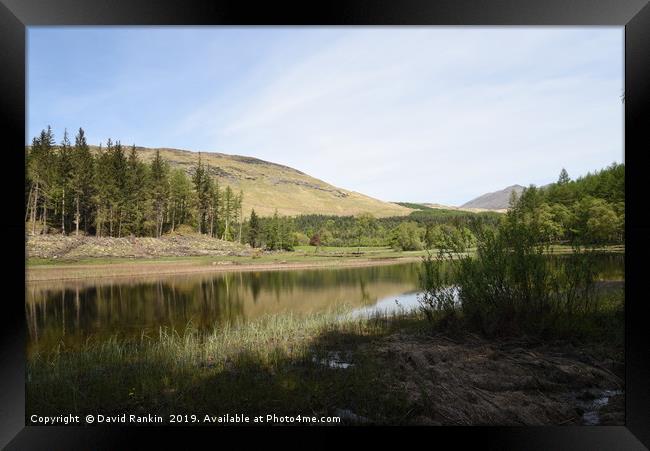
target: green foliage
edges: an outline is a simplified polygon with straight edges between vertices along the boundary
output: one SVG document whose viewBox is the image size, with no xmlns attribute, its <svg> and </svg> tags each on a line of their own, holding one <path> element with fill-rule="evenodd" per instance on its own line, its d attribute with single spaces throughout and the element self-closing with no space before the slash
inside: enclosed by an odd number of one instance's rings
<svg viewBox="0 0 650 451">
<path fill-rule="evenodd" d="M 547 217 L 550 207 L 542 202 L 537 190 L 526 191 L 508 213 L 497 230 L 487 229 L 478 234 L 476 254 L 459 254 L 467 244 L 452 237 L 459 232 L 443 228 L 438 242 L 439 252 L 435 259 L 430 256 L 425 259 L 420 279 L 424 292 L 420 304 L 431 320 L 445 318 L 457 319 L 456 314 L 460 314 L 469 326 L 489 336 L 526 334 L 543 335 L 557 333 L 561 319 L 569 317 L 576 318 L 594 313 L 596 308 L 594 284 L 596 275 L 595 252 L 576 246 L 569 256 L 549 257 Z M 460 306 L 451 314 L 452 291 L 457 290 Z"/>
<path fill-rule="evenodd" d="M 444 327 L 449 327 L 456 324 L 457 314 L 457 296 L 458 290 L 453 281 L 453 274 L 449 271 L 449 267 L 447 263 L 448 257 L 444 250 L 440 249 L 437 254 L 433 254 L 427 250 L 427 255 L 423 259 L 422 266 L 419 273 L 419 278 L 421 293 L 418 297 L 418 301 L 420 305 L 420 309 L 425 315 L 429 322 L 438 324 Z"/>
<path fill-rule="evenodd" d="M 430 240 L 432 228 L 438 225 L 446 225 L 452 228 L 466 229 L 473 235 L 483 228 L 494 228 L 498 223 L 498 219 L 503 215 L 495 213 L 495 216 L 472 213 L 467 213 L 463 216 L 433 217 L 428 216 L 414 219 L 412 216 L 379 218 L 343 216 L 305 215 L 295 216 L 294 221 L 296 230 L 311 238 L 317 235 L 322 245 L 343 247 L 378 246 L 391 246 L 395 245 L 394 237 L 400 224 L 407 222 L 415 222 L 420 230 L 419 240 L 424 247 L 427 239 L 427 232 Z M 430 243 L 425 245 L 431 249 Z"/>
<path fill-rule="evenodd" d="M 596 173 L 591 173 L 572 181 L 564 169 L 557 182 L 543 189 L 541 195 L 544 201 L 550 205 L 553 219 L 559 226 L 552 241 L 559 242 L 563 241 L 578 244 L 600 244 L 621 243 L 624 239 L 624 210 L 625 194 L 624 185 L 625 169 L 624 165 L 615 163 Z"/>
<path fill-rule="evenodd" d="M 210 176 L 210 168 L 203 165 L 200 157 L 190 179 L 180 168 L 171 168 L 158 152 L 149 164 L 140 161 L 135 144 L 126 155 L 120 142 L 108 139 L 105 147 L 101 145 L 94 156 L 87 143 L 83 129 L 79 129 L 72 147 L 66 131 L 60 145 L 56 146 L 52 131 L 49 127 L 32 140 L 32 146 L 26 149 L 26 180 L 25 193 L 27 229 L 33 234 L 57 231 L 65 234 L 93 233 L 98 236 L 160 236 L 184 225 L 192 225 L 201 233 L 241 241 L 243 228 L 242 207 L 243 191 L 236 194 L 228 187 L 224 190 L 220 189 L 217 180 Z"/>
<path fill-rule="evenodd" d="M 456 210 L 435 209 L 418 204 L 400 204 L 418 209 L 406 217 L 373 218 L 369 215 L 349 216 L 300 215 L 275 227 L 272 218 L 259 218 L 259 228 L 253 227 L 242 218 L 243 192 L 236 193 L 229 187 L 221 188 L 212 168 L 202 163 L 201 154 L 189 180 L 181 169 L 171 169 L 158 153 L 150 165 L 139 161 L 135 145 L 126 156 L 120 143 L 110 140 L 93 156 L 81 128 L 72 147 L 65 132 L 61 145 L 55 145 L 53 131 L 49 127 L 36 136 L 26 154 L 25 217 L 30 233 L 93 233 L 99 236 L 160 236 L 183 224 L 195 226 L 198 232 L 225 239 L 251 242 L 251 233 L 257 236 L 255 243 L 272 249 L 287 247 L 289 242 L 304 242 L 304 235 L 326 246 L 392 246 L 399 249 L 414 250 L 449 246 L 443 238 L 471 247 L 477 236 L 487 230 L 495 231 L 504 219 L 503 215 L 492 212 L 475 213 Z M 531 187 L 525 190 L 519 199 L 513 199 L 513 214 L 504 220 L 535 243 L 610 244 L 623 242 L 625 218 L 624 197 L 624 165 L 613 164 L 601 171 L 572 180 L 563 169 L 556 183 L 542 189 Z"/>
<path fill-rule="evenodd" d="M 393 234 L 391 244 L 393 248 L 405 251 L 423 250 L 422 237 L 422 229 L 414 222 L 403 222 L 393 230 Z"/>
<path fill-rule="evenodd" d="M 171 229 L 173 232 L 178 224 L 187 224 L 190 217 L 190 209 L 193 195 L 191 182 L 183 170 L 179 169 L 172 169 L 170 177 L 170 188 L 169 205 L 171 220 Z"/>
<path fill-rule="evenodd" d="M 294 233 L 294 227 L 292 218 L 283 216 L 280 216 L 276 210 L 272 218 L 262 221 L 264 224 L 263 228 L 264 232 L 264 244 L 267 250 L 283 250 L 292 251 L 296 245 Z"/>
<path fill-rule="evenodd" d="M 251 247 L 255 248 L 261 246 L 261 228 L 258 216 L 253 208 L 250 217 L 248 227 L 248 242 Z"/>
<path fill-rule="evenodd" d="M 308 236 L 301 232 L 293 232 L 293 240 L 294 246 L 302 246 L 309 245 L 310 243 L 310 239 Z"/>
<path fill-rule="evenodd" d="M 155 157 L 151 164 L 150 175 L 150 208 L 153 210 L 155 219 L 155 236 L 159 237 L 162 235 L 166 210 L 169 196 L 169 169 L 168 165 L 160 156 L 160 152 L 156 151 Z"/>
<path fill-rule="evenodd" d="M 451 287 L 457 287 L 460 307 L 457 311 L 470 326 L 489 336 L 529 334 L 534 335 L 549 335 L 572 332 L 566 329 L 567 320 L 584 325 L 583 319 L 597 314 L 596 292 L 594 286 L 596 276 L 595 251 L 586 246 L 623 241 L 621 204 L 613 202 L 620 198 L 622 184 L 617 178 L 624 176 L 620 165 L 615 165 L 599 173 L 572 182 L 564 170 L 557 183 L 543 190 L 532 186 L 512 198 L 510 208 L 496 229 L 485 227 L 473 234 L 460 228 L 429 226 L 424 234 L 427 245 L 439 249 L 438 256 L 425 258 L 420 279 L 424 292 L 420 303 L 429 319 L 449 318 L 451 314 Z M 549 258 L 550 245 L 565 239 L 573 244 L 573 252 L 567 256 Z M 457 254 L 472 243 L 472 238 L 476 239 L 476 256 Z M 442 270 L 445 264 L 452 276 Z"/>
<path fill-rule="evenodd" d="M 536 242 L 553 243 L 568 243 L 576 245 L 622 243 L 624 239 L 624 165 L 613 164 L 609 167 L 594 174 L 590 174 L 572 181 L 564 169 L 560 175 L 558 182 L 542 189 L 532 186 L 524 190 L 519 199 L 514 199 L 507 220 L 509 226 L 525 228 L 529 239 Z"/>
<path fill-rule="evenodd" d="M 356 217 L 355 226 L 355 233 L 357 240 L 357 245 L 359 249 L 361 246 L 363 237 L 370 234 L 374 225 L 374 217 L 368 213 L 364 213 Z"/>
<path fill-rule="evenodd" d="M 425 234 L 425 242 L 428 249 L 436 248 L 437 249 L 450 250 L 454 252 L 463 252 L 475 245 L 476 238 L 469 228 L 461 226 L 457 227 L 449 225 L 431 225 L 427 227 Z"/>
<path fill-rule="evenodd" d="M 609 243 L 622 241 L 622 221 L 611 204 L 602 199 L 587 197 L 576 204 L 576 231 L 581 242 L 588 243 Z"/>
<path fill-rule="evenodd" d="M 127 160 L 127 170 L 125 196 L 126 198 L 125 206 L 124 229 L 124 233 L 136 236 L 141 236 L 146 233 L 145 224 L 147 214 L 146 195 L 149 176 L 149 168 L 143 163 L 139 161 L 135 146 L 132 146 Z"/>
<path fill-rule="evenodd" d="M 458 261 L 457 275 L 463 314 L 468 323 L 487 335 L 503 335 L 522 334 L 543 335 L 553 332 L 559 319 L 593 312 L 595 307 L 594 298 L 595 274 L 593 270 L 593 253 L 576 248 L 571 255 L 559 257 L 555 260 L 542 252 L 541 247 L 532 245 L 520 235 L 500 233 L 486 235 L 479 243 L 476 257 L 463 257 Z"/>
</svg>

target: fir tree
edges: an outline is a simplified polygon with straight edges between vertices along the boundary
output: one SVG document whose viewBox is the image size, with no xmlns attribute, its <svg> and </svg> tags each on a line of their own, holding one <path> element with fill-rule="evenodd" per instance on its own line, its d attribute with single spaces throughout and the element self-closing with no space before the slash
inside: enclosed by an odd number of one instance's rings
<svg viewBox="0 0 650 451">
<path fill-rule="evenodd" d="M 72 164 L 71 189 L 74 197 L 74 204 L 75 211 L 74 215 L 75 233 L 78 236 L 80 227 L 82 214 L 84 218 L 84 228 L 87 233 L 88 221 L 88 216 L 91 209 L 92 184 L 94 171 L 93 157 L 86 141 L 84 130 L 80 128 L 76 136 L 71 160 Z"/>
<path fill-rule="evenodd" d="M 169 191 L 169 182 L 168 178 L 169 170 L 167 163 L 160 157 L 160 151 L 156 151 L 156 155 L 151 163 L 150 170 L 150 198 L 153 215 L 152 221 L 155 227 L 155 236 L 158 237 L 162 236 L 166 209 Z"/>
<path fill-rule="evenodd" d="M 254 248 L 259 246 L 260 232 L 261 234 L 259 219 L 254 209 L 252 209 L 249 221 L 248 239 L 248 243 Z"/>
</svg>

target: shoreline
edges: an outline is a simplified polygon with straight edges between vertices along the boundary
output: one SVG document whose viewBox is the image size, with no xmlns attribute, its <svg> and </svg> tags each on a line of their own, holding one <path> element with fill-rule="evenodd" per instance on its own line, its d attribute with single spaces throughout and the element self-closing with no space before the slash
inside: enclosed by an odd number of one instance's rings
<svg viewBox="0 0 650 451">
<path fill-rule="evenodd" d="M 282 253 L 272 260 L 263 257 L 257 262 L 255 257 L 239 255 L 231 256 L 223 255 L 165 256 L 136 258 L 115 257 L 107 259 L 85 259 L 79 262 L 68 261 L 37 263 L 26 260 L 25 267 L 26 272 L 25 283 L 30 284 L 44 282 L 71 281 L 78 280 L 157 276 L 168 276 L 190 274 L 232 272 L 251 272 L 366 267 L 408 263 L 420 261 L 425 254 L 421 251 L 406 254 L 390 255 L 379 251 L 373 256 L 374 251 L 362 256 L 321 254 L 317 255 Z M 622 246 L 613 246 L 595 250 L 615 254 L 626 252 Z M 570 249 L 556 248 L 551 253 L 558 255 L 569 253 Z"/>
<path fill-rule="evenodd" d="M 26 265 L 26 283 L 33 283 L 91 279 L 136 277 L 140 276 L 175 275 L 202 273 L 235 272 L 252 272 L 313 269 L 344 268 L 367 267 L 416 262 L 420 260 L 422 256 L 401 256 L 397 257 L 359 258 L 336 259 L 332 261 L 304 262 L 278 262 L 264 263 L 232 262 L 206 261 L 206 257 L 189 258 L 185 260 L 174 260 L 168 261 L 153 259 L 149 261 L 105 263 L 94 264 L 90 263 L 75 264 L 71 263 L 52 265 Z"/>
</svg>

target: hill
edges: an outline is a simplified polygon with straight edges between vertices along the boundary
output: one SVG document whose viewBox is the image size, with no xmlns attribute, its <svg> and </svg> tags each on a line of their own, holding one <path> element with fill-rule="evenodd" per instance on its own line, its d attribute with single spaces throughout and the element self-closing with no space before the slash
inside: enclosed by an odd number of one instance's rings
<svg viewBox="0 0 650 451">
<path fill-rule="evenodd" d="M 412 215 L 418 211 L 435 211 L 444 214 L 456 214 L 466 212 L 474 213 L 489 212 L 493 212 L 502 213 L 506 212 L 506 209 L 497 209 L 481 208 L 463 207 L 444 205 L 436 203 L 423 203 L 419 204 L 417 203 L 399 202 L 396 204 L 417 210 Z"/>
<path fill-rule="evenodd" d="M 520 185 L 513 185 L 498 191 L 484 194 L 461 205 L 460 208 L 467 209 L 469 208 L 474 209 L 499 210 L 503 210 L 508 208 L 511 194 L 514 190 L 518 196 L 523 191 L 524 187 Z"/>
<path fill-rule="evenodd" d="M 389 202 L 385 202 L 359 193 L 334 186 L 290 167 L 250 157 L 211 152 L 201 152 L 202 162 L 209 167 L 210 174 L 219 182 L 222 187 L 228 185 L 234 190 L 244 189 L 243 214 L 248 216 L 253 208 L 261 216 L 271 216 L 276 208 L 281 215 L 318 214 L 346 216 L 369 212 L 376 217 L 405 216 L 414 210 Z M 153 160 L 156 150 L 159 150 L 162 158 L 169 162 L 170 166 L 182 169 L 190 175 L 198 161 L 199 152 L 167 148 L 152 148 L 136 147 L 140 160 L 147 162 Z"/>
</svg>

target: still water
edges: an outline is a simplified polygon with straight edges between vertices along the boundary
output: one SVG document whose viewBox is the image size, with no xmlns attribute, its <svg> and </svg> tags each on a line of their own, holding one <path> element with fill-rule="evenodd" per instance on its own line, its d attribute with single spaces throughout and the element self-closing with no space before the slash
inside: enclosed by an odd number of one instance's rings
<svg viewBox="0 0 650 451">
<path fill-rule="evenodd" d="M 28 284 L 26 295 L 26 312 L 29 336 L 29 351 L 50 349 L 58 345 L 75 346 L 91 337 L 96 338 L 114 335 L 127 336 L 139 336 L 143 333 L 156 334 L 161 326 L 168 326 L 182 332 L 188 324 L 200 329 L 208 329 L 225 322 L 247 321 L 268 314 L 291 313 L 301 315 L 343 308 L 359 312 L 370 312 L 374 309 L 387 310 L 417 306 L 416 293 L 418 285 L 418 262 L 394 265 L 373 267 L 254 272 L 239 272 L 181 275 L 156 278 L 79 280 Z"/>
<path fill-rule="evenodd" d="M 382 311 L 408 310 L 417 307 L 419 262 L 360 268 L 338 268 L 259 272 L 235 272 L 168 276 L 30 283 L 26 288 L 26 315 L 29 335 L 28 352 L 53 349 L 58 346 L 75 347 L 89 338 L 102 338 L 111 336 L 138 337 L 142 334 L 154 336 L 161 326 L 173 328 L 180 333 L 190 324 L 195 328 L 206 330 L 227 322 L 247 321 L 268 314 L 290 313 L 302 315 L 342 308 L 351 309 L 355 316 Z M 597 260 L 598 270 L 601 279 L 624 279 L 623 255 L 607 255 Z"/>
</svg>

